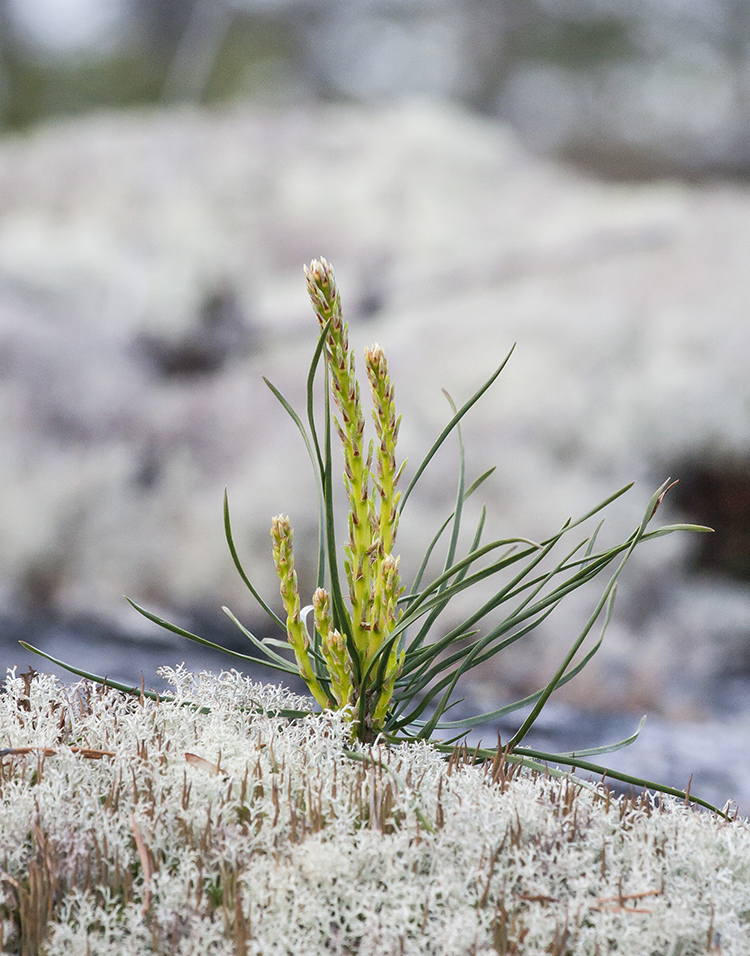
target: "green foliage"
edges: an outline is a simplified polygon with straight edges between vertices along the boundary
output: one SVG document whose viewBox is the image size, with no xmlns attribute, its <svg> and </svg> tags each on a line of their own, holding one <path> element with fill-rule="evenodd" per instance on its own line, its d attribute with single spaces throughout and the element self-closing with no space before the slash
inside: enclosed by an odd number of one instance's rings
<svg viewBox="0 0 750 956">
<path fill-rule="evenodd" d="M 364 411 L 333 270 L 323 259 L 306 270 L 308 290 L 321 330 L 307 376 L 306 424 L 276 387 L 266 382 L 302 434 L 315 474 L 319 495 L 319 544 L 317 586 L 310 606 L 302 607 L 294 564 L 291 524 L 282 514 L 273 518 L 271 535 L 285 618 L 279 617 L 257 591 L 244 571 L 233 538 L 227 500 L 224 508 L 225 532 L 234 564 L 249 590 L 287 640 L 259 639 L 224 609 L 273 669 L 302 676 L 322 710 L 343 710 L 350 720 L 352 738 L 363 742 L 426 739 L 447 752 L 451 747 L 435 737 L 461 739 L 473 727 L 523 709 L 531 709 L 502 750 L 505 760 L 539 769 L 548 761 L 703 802 L 678 790 L 608 770 L 585 758 L 619 749 L 635 740 L 639 732 L 618 743 L 567 754 L 544 753 L 521 746 L 552 693 L 577 675 L 598 651 L 612 613 L 618 577 L 638 544 L 679 530 L 710 531 L 690 524 L 648 529 L 670 485 L 666 481 L 652 496 L 636 529 L 613 547 L 598 548 L 601 519 L 591 532 L 570 539 L 570 535 L 631 488 L 626 486 L 540 542 L 513 536 L 482 543 L 486 516 L 484 507 L 466 553 L 458 554 L 465 502 L 495 470 L 489 470 L 467 485 L 460 422 L 498 377 L 513 350 L 484 384 L 458 410 L 450 399 L 453 415 L 424 458 L 403 494 L 397 488 L 402 469 L 395 458 L 399 427 L 386 358 L 377 344 L 366 351 L 365 362 L 372 400 L 375 439 L 366 444 Z M 548 683 L 532 695 L 460 721 L 446 720 L 460 678 L 532 632 L 568 595 L 607 571 L 608 576 L 593 610 Z M 433 536 L 411 586 L 405 594 L 400 581 L 399 557 L 393 553 L 399 520 L 418 481 L 441 445 L 455 431 L 459 439 L 460 459 L 455 507 Z M 334 520 L 334 430 L 342 447 L 348 511 L 348 539 L 340 547 Z M 466 619 L 443 630 L 440 618 L 458 595 L 481 584 L 484 597 Z M 161 626 L 204 645 L 217 646 L 134 605 L 138 611 Z M 427 570 L 441 545 L 445 548 L 441 573 L 426 582 Z M 598 625 L 599 634 L 584 654 L 582 645 Z M 319 382 L 323 387 L 322 412 L 314 400 Z M 492 759 L 494 751 L 478 751 L 477 759 Z M 241 660 L 250 656 L 226 651 Z"/>
<path fill-rule="evenodd" d="M 116 45 L 112 51 L 99 50 L 81 55 L 57 56 L 36 55 L 22 44 L 14 43 L 12 31 L 3 32 L 2 11 L 0 7 L 0 95 L 0 129 L 23 129 L 57 115 L 80 115 L 92 110 L 154 105 L 179 100 L 212 104 L 235 100 L 239 97 L 265 101 L 281 95 L 291 69 L 294 45 L 285 31 L 266 17 L 244 13 L 235 15 L 232 27 L 216 46 L 205 74 L 193 56 L 189 63 L 179 62 L 179 38 L 160 35 L 153 30 L 139 42 Z"/>
</svg>

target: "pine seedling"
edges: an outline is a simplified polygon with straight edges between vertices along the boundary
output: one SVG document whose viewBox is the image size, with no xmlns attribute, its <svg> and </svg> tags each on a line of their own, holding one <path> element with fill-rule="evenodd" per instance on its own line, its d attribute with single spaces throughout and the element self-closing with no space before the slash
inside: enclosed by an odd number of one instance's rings
<svg viewBox="0 0 750 956">
<path fill-rule="evenodd" d="M 642 543 L 679 530 L 710 531 L 687 523 L 649 529 L 670 484 L 668 480 L 652 495 L 635 530 L 613 546 L 599 546 L 600 522 L 570 545 L 570 537 L 630 489 L 629 484 L 539 542 L 515 535 L 484 543 L 484 508 L 465 552 L 460 553 L 465 503 L 495 471 L 491 468 L 466 486 L 461 421 L 498 378 L 514 350 L 460 408 L 450 402 L 453 414 L 424 457 L 403 493 L 398 487 L 404 465 L 396 460 L 399 425 L 388 367 L 383 351 L 377 344 L 365 350 L 365 367 L 372 404 L 375 438 L 366 439 L 366 419 L 333 269 L 322 258 L 305 269 L 308 291 L 320 330 L 307 378 L 307 420 L 306 424 L 276 387 L 265 380 L 298 429 L 308 451 L 319 493 L 318 576 L 311 604 L 303 607 L 295 568 L 290 520 L 280 514 L 272 520 L 272 548 L 285 618 L 280 617 L 254 587 L 243 567 L 234 541 L 226 496 L 224 504 L 225 535 L 236 569 L 256 601 L 287 640 L 257 637 L 224 609 L 271 669 L 301 676 L 320 709 L 345 712 L 353 743 L 430 741 L 437 750 L 453 751 L 445 736 L 460 741 L 471 729 L 524 709 L 527 713 L 510 739 L 495 750 L 476 750 L 475 759 L 499 760 L 555 774 L 570 766 L 634 786 L 647 787 L 707 806 L 700 798 L 675 788 L 614 771 L 588 759 L 632 744 L 641 729 L 617 743 L 560 754 L 530 749 L 523 742 L 552 694 L 578 674 L 599 650 L 612 613 L 618 579 L 628 559 Z M 567 596 L 610 569 L 596 605 L 547 684 L 523 698 L 461 720 L 446 719 L 460 679 L 536 629 Z M 409 497 L 439 448 L 454 433 L 458 438 L 459 464 L 455 504 L 430 541 L 410 588 L 405 593 L 395 546 L 398 527 Z M 348 506 L 346 540 L 338 542 L 335 522 L 334 489 L 339 487 L 340 464 L 334 464 L 333 438 L 337 434 L 343 458 L 343 484 Z M 481 584 L 484 594 L 467 616 L 445 628 L 442 616 L 456 596 Z M 238 660 L 257 662 L 257 657 L 226 649 L 170 623 L 134 604 L 150 620 L 195 642 L 221 650 Z M 76 674 L 140 695 L 149 692 L 116 684 L 49 657 Z M 443 545 L 442 572 L 424 582 Z M 323 379 L 323 402 L 315 402 L 316 386 Z M 307 712 L 283 711 L 292 720 Z"/>
</svg>

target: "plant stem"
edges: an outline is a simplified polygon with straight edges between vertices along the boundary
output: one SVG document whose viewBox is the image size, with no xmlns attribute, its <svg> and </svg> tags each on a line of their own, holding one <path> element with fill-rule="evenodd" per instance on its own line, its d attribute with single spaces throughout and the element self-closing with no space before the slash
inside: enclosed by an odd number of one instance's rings
<svg viewBox="0 0 750 956">
<path fill-rule="evenodd" d="M 309 647 L 309 637 L 300 615 L 300 601 L 292 547 L 293 534 L 288 517 L 279 515 L 272 518 L 271 536 L 273 543 L 273 558 L 279 580 L 282 599 L 287 616 L 286 625 L 288 640 L 294 651 L 301 675 L 318 703 L 325 709 L 329 704 L 328 696 L 322 688 L 313 668 L 308 651 Z"/>
</svg>

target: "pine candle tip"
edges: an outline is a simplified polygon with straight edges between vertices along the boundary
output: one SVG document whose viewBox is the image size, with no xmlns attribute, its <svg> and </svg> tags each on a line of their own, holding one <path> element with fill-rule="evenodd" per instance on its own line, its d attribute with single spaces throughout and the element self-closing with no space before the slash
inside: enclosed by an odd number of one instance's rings
<svg viewBox="0 0 750 956">
<path fill-rule="evenodd" d="M 313 595 L 313 605 L 316 607 L 325 608 L 328 604 L 330 600 L 329 593 L 323 588 L 321 587 L 316 589 Z"/>
<path fill-rule="evenodd" d="M 290 528 L 290 524 L 288 516 L 280 514 L 272 517 L 272 534 L 285 534 L 289 532 Z"/>
</svg>

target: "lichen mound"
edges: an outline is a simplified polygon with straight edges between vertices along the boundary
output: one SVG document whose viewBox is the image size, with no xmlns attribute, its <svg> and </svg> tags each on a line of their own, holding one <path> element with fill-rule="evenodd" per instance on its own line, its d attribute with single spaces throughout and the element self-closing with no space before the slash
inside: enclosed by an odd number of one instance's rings
<svg viewBox="0 0 750 956">
<path fill-rule="evenodd" d="M 353 749 L 341 715 L 292 720 L 277 714 L 309 704 L 277 688 L 252 683 L 235 672 L 196 676 L 179 669 L 164 672 L 174 692 L 172 700 L 139 699 L 83 683 L 68 687 L 47 676 L 9 672 L 0 706 L 0 949 L 8 953 L 76 956 L 80 954 L 295 954 L 560 954 L 747 954 L 750 935 L 750 828 L 747 822 L 695 811 L 669 799 L 615 798 L 604 791 L 501 764 L 472 765 L 466 752 L 447 760 L 428 744 Z"/>
</svg>

